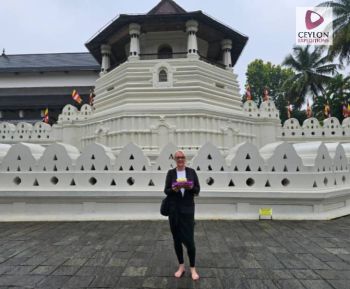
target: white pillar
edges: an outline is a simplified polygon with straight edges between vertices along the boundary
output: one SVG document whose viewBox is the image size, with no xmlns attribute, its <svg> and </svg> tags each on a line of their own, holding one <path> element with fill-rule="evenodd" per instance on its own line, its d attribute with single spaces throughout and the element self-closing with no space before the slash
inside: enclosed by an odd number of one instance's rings
<svg viewBox="0 0 350 289">
<path fill-rule="evenodd" d="M 140 49 L 140 39 L 139 41 L 140 34 L 140 30 L 141 28 L 139 24 L 135 23 L 131 23 L 129 26 L 130 44 L 130 50 L 128 59 L 132 61 L 133 60 L 137 60 L 139 59 Z"/>
<path fill-rule="evenodd" d="M 190 20 L 186 22 L 186 26 L 188 35 L 188 41 L 187 46 L 188 48 L 187 53 L 187 57 L 189 58 L 193 58 L 197 59 L 199 58 L 198 51 L 198 46 L 196 33 L 198 30 L 198 22 L 194 20 Z"/>
<path fill-rule="evenodd" d="M 224 66 L 225 64 L 226 69 L 231 70 L 232 68 L 232 60 L 231 56 L 232 42 L 230 39 L 226 39 L 222 41 L 221 44 L 223 52 L 223 61 L 222 59 Z"/>
<path fill-rule="evenodd" d="M 101 46 L 101 51 L 102 57 L 101 70 L 100 75 L 102 75 L 108 72 L 108 70 L 110 67 L 110 61 L 111 49 L 110 45 L 104 44 L 102 45 Z"/>
</svg>

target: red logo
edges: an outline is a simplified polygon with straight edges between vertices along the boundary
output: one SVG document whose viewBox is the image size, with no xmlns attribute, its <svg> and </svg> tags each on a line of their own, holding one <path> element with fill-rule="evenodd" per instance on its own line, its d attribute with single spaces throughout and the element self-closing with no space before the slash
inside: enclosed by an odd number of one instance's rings
<svg viewBox="0 0 350 289">
<path fill-rule="evenodd" d="M 313 29 L 317 27 L 323 23 L 324 22 L 324 18 L 319 14 L 318 13 L 311 10 L 307 10 L 305 17 L 306 28 L 309 30 Z M 316 14 L 319 18 L 315 21 L 312 21 L 311 18 L 312 14 Z"/>
</svg>

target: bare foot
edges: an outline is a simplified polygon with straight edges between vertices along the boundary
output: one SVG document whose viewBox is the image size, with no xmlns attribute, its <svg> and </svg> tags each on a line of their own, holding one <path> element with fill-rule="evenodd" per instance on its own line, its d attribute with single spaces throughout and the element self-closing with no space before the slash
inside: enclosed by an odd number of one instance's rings
<svg viewBox="0 0 350 289">
<path fill-rule="evenodd" d="M 185 268 L 183 264 L 181 264 L 180 263 L 179 268 L 175 273 L 175 275 L 174 273 L 175 277 L 179 278 L 182 277 L 185 271 Z"/>
<path fill-rule="evenodd" d="M 195 267 L 191 268 L 191 276 L 193 280 L 198 280 L 199 278 L 199 276 L 197 272 L 196 271 Z"/>
</svg>

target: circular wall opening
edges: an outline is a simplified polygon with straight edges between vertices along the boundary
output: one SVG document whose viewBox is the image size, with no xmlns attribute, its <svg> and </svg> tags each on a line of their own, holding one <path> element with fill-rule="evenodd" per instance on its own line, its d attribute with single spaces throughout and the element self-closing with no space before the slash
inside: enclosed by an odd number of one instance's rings
<svg viewBox="0 0 350 289">
<path fill-rule="evenodd" d="M 255 182 L 254 179 L 250 178 L 249 177 L 246 181 L 247 186 L 253 186 Z"/>
<path fill-rule="evenodd" d="M 127 182 L 130 186 L 134 184 L 135 182 L 134 178 L 130 177 L 127 179 Z"/>
<path fill-rule="evenodd" d="M 284 186 L 288 186 L 290 183 L 289 179 L 285 178 L 283 180 L 282 178 L 281 184 Z"/>
<path fill-rule="evenodd" d="M 59 181 L 57 177 L 53 176 L 55 177 L 52 177 L 50 181 L 51 181 L 52 184 L 56 185 L 58 182 Z"/>
<path fill-rule="evenodd" d="M 17 176 L 17 177 L 14 178 L 13 182 L 17 185 L 19 185 L 21 182 L 21 178 Z"/>
<path fill-rule="evenodd" d="M 91 177 L 89 180 L 89 182 L 91 185 L 95 185 L 97 182 L 96 178 L 95 177 Z"/>
<path fill-rule="evenodd" d="M 212 177 L 208 177 L 210 178 L 207 178 L 206 183 L 210 186 L 214 184 L 214 179 Z"/>
</svg>

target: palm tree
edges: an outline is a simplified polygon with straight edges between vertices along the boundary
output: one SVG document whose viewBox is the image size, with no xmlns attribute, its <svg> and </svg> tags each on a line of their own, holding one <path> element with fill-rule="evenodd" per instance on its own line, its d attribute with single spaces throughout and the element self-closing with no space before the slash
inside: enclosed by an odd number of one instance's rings
<svg viewBox="0 0 350 289">
<path fill-rule="evenodd" d="M 331 78 L 330 75 L 335 73 L 338 65 L 329 63 L 329 58 L 323 55 L 321 48 L 316 47 L 311 51 L 309 46 L 295 46 L 293 49 L 293 53 L 287 56 L 283 62 L 283 65 L 292 69 L 296 74 L 292 76 L 283 84 L 286 90 L 286 95 L 290 102 L 294 104 L 296 108 L 300 108 L 304 102 L 307 96 L 311 93 L 314 99 L 320 95 L 324 94 L 324 88 Z"/>
<path fill-rule="evenodd" d="M 318 5 L 319 6 L 329 7 L 333 8 L 333 18 L 334 16 L 333 25 L 334 32 L 333 39 L 333 45 L 329 46 L 328 51 L 329 56 L 332 60 L 337 56 L 339 56 L 339 60 L 342 64 L 345 60 L 350 65 L 350 0 L 337 0 L 335 1 L 327 1 Z"/>
</svg>

